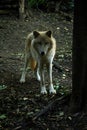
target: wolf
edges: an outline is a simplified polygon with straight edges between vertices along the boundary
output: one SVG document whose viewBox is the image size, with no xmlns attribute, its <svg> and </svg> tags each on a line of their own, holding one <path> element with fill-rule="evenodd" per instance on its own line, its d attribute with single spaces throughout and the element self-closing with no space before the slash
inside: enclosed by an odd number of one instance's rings
<svg viewBox="0 0 87 130">
<path fill-rule="evenodd" d="M 52 32 L 50 30 L 48 31 L 33 31 L 32 33 L 28 34 L 26 41 L 25 48 L 25 61 L 23 70 L 22 75 L 20 81 L 20 83 L 24 83 L 25 82 L 25 78 L 27 70 L 27 68 L 30 62 L 30 66 L 31 68 L 35 73 L 37 77 L 38 78 L 36 79 L 40 81 L 41 91 L 40 89 L 42 95 L 43 94 L 47 94 L 47 91 L 45 85 L 44 67 L 48 68 L 47 69 L 49 85 L 49 93 L 52 94 L 56 94 L 56 91 L 53 86 L 52 77 L 52 63 L 55 55 L 56 49 L 56 39 L 52 36 Z"/>
</svg>

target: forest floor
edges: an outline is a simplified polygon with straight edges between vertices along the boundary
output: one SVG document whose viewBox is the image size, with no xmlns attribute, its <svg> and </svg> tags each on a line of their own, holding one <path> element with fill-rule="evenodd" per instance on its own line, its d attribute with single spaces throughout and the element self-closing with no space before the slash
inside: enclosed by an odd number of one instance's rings
<svg viewBox="0 0 87 130">
<path fill-rule="evenodd" d="M 73 22 L 73 18 L 70 14 L 70 18 L 65 15 L 61 13 L 46 13 L 35 11 L 33 11 L 33 16 L 28 18 L 24 20 L 19 19 L 14 15 L 1 15 L 0 18 L 0 130 L 56 130 L 87 130 L 87 123 L 82 123 L 83 116 L 84 116 L 84 120 L 86 119 L 84 113 L 77 113 L 73 115 L 68 114 L 69 104 L 70 95 L 72 87 L 72 40 Z M 57 43 L 57 48 L 56 55 L 54 61 L 55 61 L 53 65 L 53 82 L 54 86 L 57 91 L 57 95 L 40 95 L 40 85 L 39 83 L 30 69 L 26 78 L 26 82 L 24 84 L 20 84 L 19 80 L 20 80 L 21 73 L 23 68 L 24 58 L 24 53 L 25 41 L 27 34 L 33 31 L 34 30 L 41 30 L 39 31 L 48 30 L 52 30 L 53 34 L 53 35 L 56 39 Z"/>
</svg>

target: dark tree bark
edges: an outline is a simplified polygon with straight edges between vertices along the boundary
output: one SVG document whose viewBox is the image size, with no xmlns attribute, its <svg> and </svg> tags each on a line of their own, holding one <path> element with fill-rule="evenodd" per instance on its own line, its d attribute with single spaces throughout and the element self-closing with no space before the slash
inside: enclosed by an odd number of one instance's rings
<svg viewBox="0 0 87 130">
<path fill-rule="evenodd" d="M 74 21 L 73 38 L 73 65 L 72 72 L 73 70 L 72 79 L 72 90 L 71 107 L 71 111 L 73 112 L 77 112 L 83 110 L 87 110 L 87 10 L 86 1 L 80 0 L 75 0 L 74 17 Z"/>
</svg>

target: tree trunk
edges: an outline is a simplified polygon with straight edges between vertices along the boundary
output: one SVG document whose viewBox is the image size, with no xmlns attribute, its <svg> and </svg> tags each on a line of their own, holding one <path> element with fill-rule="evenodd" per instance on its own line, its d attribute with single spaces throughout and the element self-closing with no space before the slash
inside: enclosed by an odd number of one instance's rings
<svg viewBox="0 0 87 130">
<path fill-rule="evenodd" d="M 73 65 L 72 72 L 73 70 L 72 79 L 72 94 L 71 103 L 71 107 L 70 107 L 72 112 L 77 112 L 83 110 L 87 110 L 87 10 L 86 1 L 81 0 L 77 0 L 75 1 L 74 16 L 74 21 L 73 38 Z"/>
<path fill-rule="evenodd" d="M 19 0 L 19 17 L 22 18 L 23 18 L 25 11 L 25 0 Z"/>
</svg>

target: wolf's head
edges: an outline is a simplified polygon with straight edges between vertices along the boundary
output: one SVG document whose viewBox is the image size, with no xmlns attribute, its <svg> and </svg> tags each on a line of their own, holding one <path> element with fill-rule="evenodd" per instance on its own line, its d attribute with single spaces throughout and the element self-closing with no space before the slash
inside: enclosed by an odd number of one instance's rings
<svg viewBox="0 0 87 130">
<path fill-rule="evenodd" d="M 52 32 L 50 31 L 46 31 L 42 32 L 34 31 L 33 34 L 34 38 L 33 43 L 35 49 L 39 55 L 44 56 L 45 56 L 52 47 L 52 37 L 51 39 L 52 35 Z"/>
</svg>

